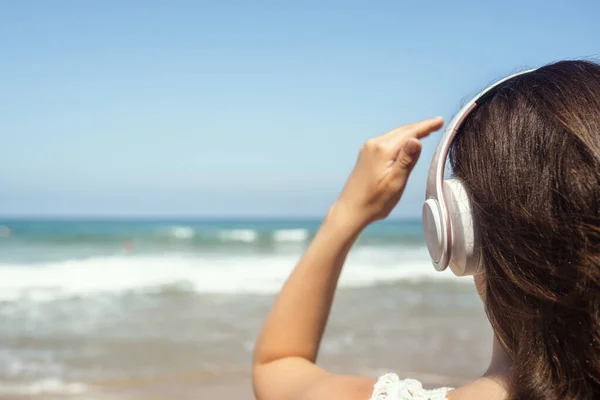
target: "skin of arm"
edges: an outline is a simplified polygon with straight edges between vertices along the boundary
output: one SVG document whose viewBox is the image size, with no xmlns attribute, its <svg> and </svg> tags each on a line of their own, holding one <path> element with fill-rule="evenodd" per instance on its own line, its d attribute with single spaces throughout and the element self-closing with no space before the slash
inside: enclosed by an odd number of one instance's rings
<svg viewBox="0 0 600 400">
<path fill-rule="evenodd" d="M 257 400 L 294 400 L 369 399 L 375 379 L 331 374 L 315 365 L 321 340 L 326 326 L 338 281 L 346 256 L 362 230 L 372 222 L 387 217 L 401 197 L 410 173 L 419 157 L 421 149 L 420 139 L 441 128 L 443 120 L 438 117 L 403 126 L 376 138 L 369 139 L 362 148 L 356 165 L 338 199 L 330 208 L 312 242 L 290 275 L 276 299 L 265 321 L 255 346 L 253 361 L 253 386 Z"/>
</svg>

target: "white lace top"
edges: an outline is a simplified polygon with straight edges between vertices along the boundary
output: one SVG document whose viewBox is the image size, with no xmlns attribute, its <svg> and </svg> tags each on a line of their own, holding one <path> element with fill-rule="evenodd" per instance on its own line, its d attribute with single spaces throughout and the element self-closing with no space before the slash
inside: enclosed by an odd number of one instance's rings
<svg viewBox="0 0 600 400">
<path fill-rule="evenodd" d="M 431 390 L 424 390 L 421 382 L 414 379 L 408 379 L 400 380 L 398 376 L 393 373 L 388 373 L 380 377 L 374 386 L 374 390 L 370 400 L 447 400 L 446 395 L 453 388 L 444 387 Z"/>
</svg>

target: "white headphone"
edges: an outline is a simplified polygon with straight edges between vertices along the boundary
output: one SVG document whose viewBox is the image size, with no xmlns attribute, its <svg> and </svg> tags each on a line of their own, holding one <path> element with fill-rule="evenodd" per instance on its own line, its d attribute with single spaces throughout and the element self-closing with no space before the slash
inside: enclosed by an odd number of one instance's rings
<svg viewBox="0 0 600 400">
<path fill-rule="evenodd" d="M 528 73 L 534 70 L 527 70 L 509 76 L 496 82 L 482 91 L 470 101 L 455 115 L 446 128 L 442 136 L 432 159 L 427 180 L 426 197 L 423 207 L 422 219 L 426 244 L 433 264 L 436 270 L 442 271 L 449 267 L 456 276 L 475 275 L 482 272 L 482 266 L 480 262 L 480 252 L 476 247 L 471 204 L 468 193 L 462 183 L 456 179 L 444 180 L 444 170 L 449 149 L 455 136 L 470 113 L 490 95 L 492 90 L 502 83 L 516 76 Z"/>
</svg>

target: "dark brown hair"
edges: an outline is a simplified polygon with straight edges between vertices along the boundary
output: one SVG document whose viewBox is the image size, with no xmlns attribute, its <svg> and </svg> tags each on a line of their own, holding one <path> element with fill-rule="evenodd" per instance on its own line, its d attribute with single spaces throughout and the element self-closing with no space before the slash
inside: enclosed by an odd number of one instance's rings
<svg viewBox="0 0 600 400">
<path fill-rule="evenodd" d="M 472 200 L 477 239 L 481 249 L 485 273 L 486 311 L 499 341 L 513 360 L 509 391 L 511 400 L 600 399 L 600 65 L 585 61 L 561 61 L 508 80 L 469 117 L 451 148 L 450 159 L 454 175 L 465 183 Z"/>
</svg>

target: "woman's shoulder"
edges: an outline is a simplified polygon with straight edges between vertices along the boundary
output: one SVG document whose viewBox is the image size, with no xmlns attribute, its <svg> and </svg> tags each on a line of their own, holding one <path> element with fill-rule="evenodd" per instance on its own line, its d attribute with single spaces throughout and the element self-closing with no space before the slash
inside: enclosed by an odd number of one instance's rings
<svg viewBox="0 0 600 400">
<path fill-rule="evenodd" d="M 370 400 L 446 400 L 446 394 L 453 389 L 446 387 L 430 390 L 424 389 L 421 382 L 415 379 L 400 379 L 395 373 L 389 373 L 380 377 L 375 384 Z"/>
</svg>

